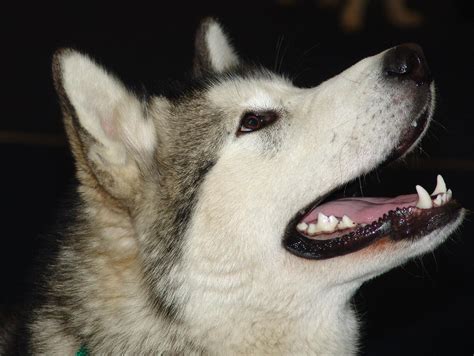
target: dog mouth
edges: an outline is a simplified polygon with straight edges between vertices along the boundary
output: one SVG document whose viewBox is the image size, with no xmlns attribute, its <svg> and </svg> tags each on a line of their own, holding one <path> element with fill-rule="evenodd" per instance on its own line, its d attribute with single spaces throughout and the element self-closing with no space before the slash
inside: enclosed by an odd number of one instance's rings
<svg viewBox="0 0 474 356">
<path fill-rule="evenodd" d="M 331 192 L 323 199 L 319 199 L 300 211 L 292 220 L 288 226 L 283 239 L 284 247 L 291 253 L 304 258 L 321 260 L 344 255 L 355 252 L 371 245 L 382 238 L 398 241 L 406 239 L 418 239 L 454 221 L 459 215 L 461 207 L 453 197 L 452 189 L 448 189 L 442 176 L 438 174 L 436 187 L 431 195 L 420 185 L 416 186 L 417 194 L 401 195 L 393 198 L 379 197 L 346 197 L 351 188 L 359 188 L 359 182 L 357 178 L 352 182 L 336 189 Z M 380 164 L 379 167 L 384 165 L 402 156 L 416 145 L 427 127 L 431 111 L 431 106 L 427 104 L 424 109 L 402 134 L 403 140 L 393 151 L 389 158 Z"/>
</svg>

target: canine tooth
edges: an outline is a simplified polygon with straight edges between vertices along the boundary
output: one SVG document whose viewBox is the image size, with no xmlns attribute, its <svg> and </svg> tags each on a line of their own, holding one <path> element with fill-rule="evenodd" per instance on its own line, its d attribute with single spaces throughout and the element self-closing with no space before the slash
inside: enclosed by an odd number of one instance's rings
<svg viewBox="0 0 474 356">
<path fill-rule="evenodd" d="M 447 189 L 445 182 L 442 176 L 441 175 L 437 175 L 437 184 L 435 189 L 431 195 L 436 195 L 440 193 L 446 193 Z"/>
<path fill-rule="evenodd" d="M 452 190 L 450 189 L 448 189 L 446 194 L 447 196 L 447 201 L 450 201 L 452 197 Z"/>
<path fill-rule="evenodd" d="M 342 230 L 348 228 L 354 227 L 356 225 L 348 216 L 344 215 L 339 223 L 337 227 L 337 229 Z"/>
<path fill-rule="evenodd" d="M 426 190 L 421 186 L 417 184 L 416 188 L 418 195 L 418 201 L 416 205 L 417 208 L 424 209 L 428 209 L 432 207 L 432 201 L 430 196 Z"/>
<path fill-rule="evenodd" d="M 443 204 L 441 194 L 438 194 L 436 198 L 433 202 L 434 205 L 437 206 L 441 206 Z"/>
<path fill-rule="evenodd" d="M 297 230 L 302 231 L 306 231 L 308 227 L 308 226 L 309 225 L 304 222 L 300 223 L 297 226 Z"/>
</svg>

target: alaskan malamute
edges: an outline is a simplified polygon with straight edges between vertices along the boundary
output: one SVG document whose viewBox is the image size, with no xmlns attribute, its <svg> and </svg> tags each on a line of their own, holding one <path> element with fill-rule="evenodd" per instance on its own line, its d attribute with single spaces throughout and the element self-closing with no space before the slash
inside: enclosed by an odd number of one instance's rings
<svg viewBox="0 0 474 356">
<path fill-rule="evenodd" d="M 365 281 L 438 246 L 459 226 L 465 214 L 440 175 L 433 194 L 416 185 L 417 194 L 386 198 L 345 197 L 340 193 L 359 177 L 406 154 L 416 146 L 428 128 L 434 108 L 435 86 L 420 46 L 405 43 L 363 60 L 336 76 L 311 89 L 296 88 L 290 80 L 260 67 L 250 66 L 239 57 L 217 21 L 209 19 L 202 23 L 197 35 L 193 82 L 180 93 L 143 96 L 131 92 L 116 78 L 84 54 L 66 48 L 54 55 L 53 73 L 79 181 L 75 222 L 59 235 L 57 256 L 48 266 L 38 284 L 37 299 L 20 332 L 26 353 L 55 355 L 92 354 L 136 355 L 155 354 L 287 354 L 348 355 L 357 352 L 358 322 L 350 303 L 352 295 Z"/>
</svg>

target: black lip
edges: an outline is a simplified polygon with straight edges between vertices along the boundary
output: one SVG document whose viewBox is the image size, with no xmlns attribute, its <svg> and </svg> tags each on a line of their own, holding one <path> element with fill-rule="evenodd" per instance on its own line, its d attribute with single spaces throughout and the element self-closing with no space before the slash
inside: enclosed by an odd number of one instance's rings
<svg viewBox="0 0 474 356">
<path fill-rule="evenodd" d="M 296 226 L 300 220 L 304 216 L 304 212 L 297 215 L 288 226 L 284 236 L 283 243 L 284 247 L 291 253 L 303 258 L 319 260 L 341 256 L 358 251 L 380 239 L 386 237 L 393 241 L 398 241 L 406 239 L 415 240 L 453 221 L 460 215 L 462 208 L 455 200 L 452 200 L 442 206 L 429 209 L 419 209 L 415 207 L 401 208 L 389 212 L 371 224 L 357 229 L 343 236 L 327 240 L 318 240 L 310 239 L 296 231 Z"/>
</svg>

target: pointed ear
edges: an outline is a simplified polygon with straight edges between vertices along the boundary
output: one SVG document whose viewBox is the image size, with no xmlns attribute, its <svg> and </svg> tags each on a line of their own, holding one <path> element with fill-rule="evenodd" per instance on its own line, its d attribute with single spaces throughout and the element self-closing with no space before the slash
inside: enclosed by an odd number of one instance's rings
<svg viewBox="0 0 474 356">
<path fill-rule="evenodd" d="M 126 199 L 135 190 L 139 176 L 140 164 L 144 165 L 151 157 L 156 145 L 156 139 L 153 121 L 145 116 L 144 106 L 138 98 L 127 90 L 120 81 L 108 73 L 87 56 L 70 49 L 63 49 L 55 53 L 53 61 L 53 75 L 56 89 L 60 98 L 64 116 L 64 121 L 71 148 L 75 157 L 79 180 L 85 186 L 100 189 L 118 200 Z"/>
<path fill-rule="evenodd" d="M 224 72 L 236 66 L 238 66 L 240 61 L 226 34 L 219 23 L 215 20 L 211 18 L 206 18 L 201 24 L 196 35 L 195 44 L 194 75 L 201 76 L 207 73 L 217 72 L 218 73 Z"/>
</svg>

